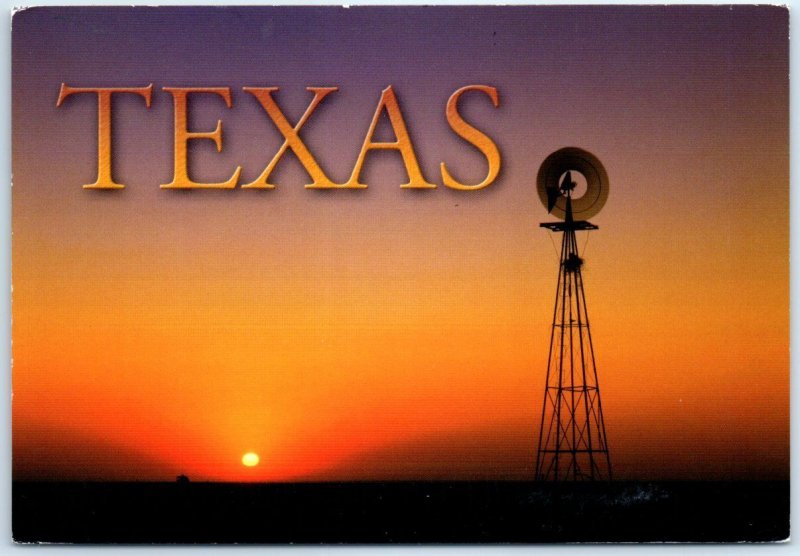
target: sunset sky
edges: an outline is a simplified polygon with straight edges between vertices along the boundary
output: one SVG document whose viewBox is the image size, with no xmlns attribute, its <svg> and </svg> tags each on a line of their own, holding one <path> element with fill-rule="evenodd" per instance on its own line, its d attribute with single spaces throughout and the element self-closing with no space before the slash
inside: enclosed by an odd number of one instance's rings
<svg viewBox="0 0 800 556">
<path fill-rule="evenodd" d="M 789 470 L 789 236 L 788 11 L 774 7 L 582 7 L 514 8 L 38 8 L 17 13 L 13 21 L 13 476 L 18 479 L 172 480 L 179 472 L 199 480 L 532 479 L 561 237 L 537 226 L 551 218 L 536 196 L 535 176 L 546 155 L 566 145 L 588 149 L 604 163 L 611 182 L 608 203 L 592 221 L 601 229 L 578 237 L 586 260 L 584 277 L 614 476 L 625 479 L 787 478 Z M 197 181 L 224 181 L 241 165 L 243 183 L 256 179 L 282 143 L 282 137 L 245 86 L 281 88 L 274 98 L 295 124 L 312 98 L 306 87 L 338 86 L 299 132 L 323 169 L 337 183 L 349 178 L 383 89 L 393 85 L 424 177 L 439 187 L 415 192 L 398 187 L 408 180 L 398 152 L 370 152 L 362 174 L 365 190 L 307 191 L 308 176 L 292 153 L 284 156 L 272 176 L 273 190 L 164 190 L 173 173 L 173 104 L 163 87 L 231 87 L 232 107 L 213 94 L 190 99 L 190 128 L 208 132 L 223 120 L 222 152 L 209 141 L 192 142 L 189 169 Z M 127 188 L 115 191 L 85 190 L 97 175 L 97 96 L 75 94 L 56 107 L 61 82 L 74 87 L 154 87 L 150 109 L 135 94 L 114 97 L 113 176 Z M 449 129 L 444 108 L 453 91 L 470 83 L 496 87 L 500 106 L 476 91 L 461 99 L 461 114 L 496 143 L 503 161 L 495 183 L 479 191 L 458 191 L 442 186 L 441 161 L 463 182 L 478 183 L 488 172 L 485 157 Z M 376 138 L 393 139 L 385 114 Z M 260 455 L 258 466 L 241 465 L 246 451 Z"/>
</svg>

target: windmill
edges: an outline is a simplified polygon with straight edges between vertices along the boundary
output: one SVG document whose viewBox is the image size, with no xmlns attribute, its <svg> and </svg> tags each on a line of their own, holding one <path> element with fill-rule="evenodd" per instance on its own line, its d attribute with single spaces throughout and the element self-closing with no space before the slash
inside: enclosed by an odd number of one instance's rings
<svg viewBox="0 0 800 556">
<path fill-rule="evenodd" d="M 563 233 L 556 295 L 551 332 L 546 381 L 542 408 L 535 473 L 537 480 L 568 481 L 593 480 L 611 480 L 612 474 L 593 346 L 581 270 L 584 262 L 578 251 L 575 232 L 599 229 L 587 220 L 601 210 L 608 196 L 608 177 L 600 161 L 592 154 L 579 148 L 567 147 L 553 153 L 542 163 L 537 178 L 537 192 L 547 211 L 562 220 L 558 222 L 540 223 L 541 227 Z M 573 173 L 580 173 L 586 179 L 586 191 L 581 197 L 575 197 L 576 183 L 573 179 Z"/>
</svg>

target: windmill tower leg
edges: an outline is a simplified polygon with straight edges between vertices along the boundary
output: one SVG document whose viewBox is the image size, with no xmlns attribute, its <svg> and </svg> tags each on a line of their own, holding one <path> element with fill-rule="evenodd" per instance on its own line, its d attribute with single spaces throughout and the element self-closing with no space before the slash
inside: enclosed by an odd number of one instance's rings
<svg viewBox="0 0 800 556">
<path fill-rule="evenodd" d="M 536 467 L 536 480 L 569 481 L 592 480 L 611 480 L 612 474 L 590 328 L 581 270 L 583 262 L 579 256 L 574 228 L 578 223 L 569 219 L 554 230 L 563 232 L 558 281 L 551 333 L 546 382 L 541 416 Z"/>
</svg>

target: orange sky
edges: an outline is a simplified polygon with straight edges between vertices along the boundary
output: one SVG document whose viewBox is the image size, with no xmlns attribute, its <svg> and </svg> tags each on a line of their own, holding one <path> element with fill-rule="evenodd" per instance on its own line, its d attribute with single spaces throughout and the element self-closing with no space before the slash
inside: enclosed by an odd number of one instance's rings
<svg viewBox="0 0 800 556">
<path fill-rule="evenodd" d="M 14 477 L 171 480 L 178 473 L 209 480 L 432 478 L 531 478 L 533 471 L 558 260 L 549 233 L 537 225 L 550 219 L 536 197 L 534 179 L 540 163 L 555 149 L 571 144 L 593 151 L 608 169 L 612 191 L 586 246 L 584 276 L 612 461 L 619 478 L 748 478 L 788 476 L 789 440 L 788 102 L 786 13 L 775 8 L 712 9 L 616 9 L 600 25 L 589 8 L 518 11 L 406 11 L 408 21 L 368 10 L 253 11 L 226 42 L 201 26 L 214 21 L 208 11 L 129 12 L 128 37 L 158 52 L 161 28 L 193 18 L 176 44 L 151 64 L 127 61 L 132 44 L 101 32 L 94 43 L 80 39 L 83 26 L 104 30 L 119 14 L 31 9 L 14 18 L 13 354 Z M 233 109 L 210 97 L 193 103 L 195 129 L 209 129 L 222 118 L 225 148 L 217 155 L 210 143 L 192 149 L 194 175 L 207 180 L 225 179 L 241 164 L 244 179 L 254 180 L 281 142 L 259 105 L 240 89 L 263 83 L 281 85 L 279 101 L 294 122 L 312 96 L 303 87 L 337 84 L 340 88 L 310 120 L 302 136 L 335 181 L 348 178 L 383 87 L 394 84 L 425 176 L 440 187 L 426 191 L 400 190 L 406 176 L 397 153 L 370 153 L 362 177 L 367 191 L 304 191 L 307 176 L 290 154 L 277 167 L 273 191 L 167 191 L 158 188 L 172 176 L 171 100 L 161 87 L 182 84 L 233 87 Z M 486 162 L 447 128 L 444 104 L 454 89 L 472 82 L 498 87 L 500 107 L 478 94 L 464 105 L 463 115 L 496 141 L 504 160 L 501 175 L 491 187 L 473 193 L 443 188 L 437 169 L 443 159 L 463 181 L 480 181 Z M 127 189 L 108 193 L 80 189 L 96 175 L 96 101 L 85 94 L 55 107 L 60 82 L 78 86 L 155 86 L 152 109 L 136 98 L 115 100 L 115 174 Z M 266 56 L 246 40 L 287 20 L 296 22 L 277 54 Z M 307 60 L 302 33 L 311 27 L 334 46 Z M 363 31 L 361 47 L 335 41 L 355 25 Z M 245 469 L 239 459 L 247 450 L 260 454 L 261 465 Z M 202 44 L 198 65 L 187 66 Z"/>
</svg>

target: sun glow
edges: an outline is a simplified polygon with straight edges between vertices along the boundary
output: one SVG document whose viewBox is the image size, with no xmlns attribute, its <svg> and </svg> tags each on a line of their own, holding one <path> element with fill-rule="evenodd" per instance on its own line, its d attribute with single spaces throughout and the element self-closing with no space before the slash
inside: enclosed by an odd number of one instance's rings
<svg viewBox="0 0 800 556">
<path fill-rule="evenodd" d="M 244 466 L 251 467 L 257 466 L 260 460 L 258 454 L 251 452 L 247 452 L 242 457 L 242 462 Z"/>
</svg>

